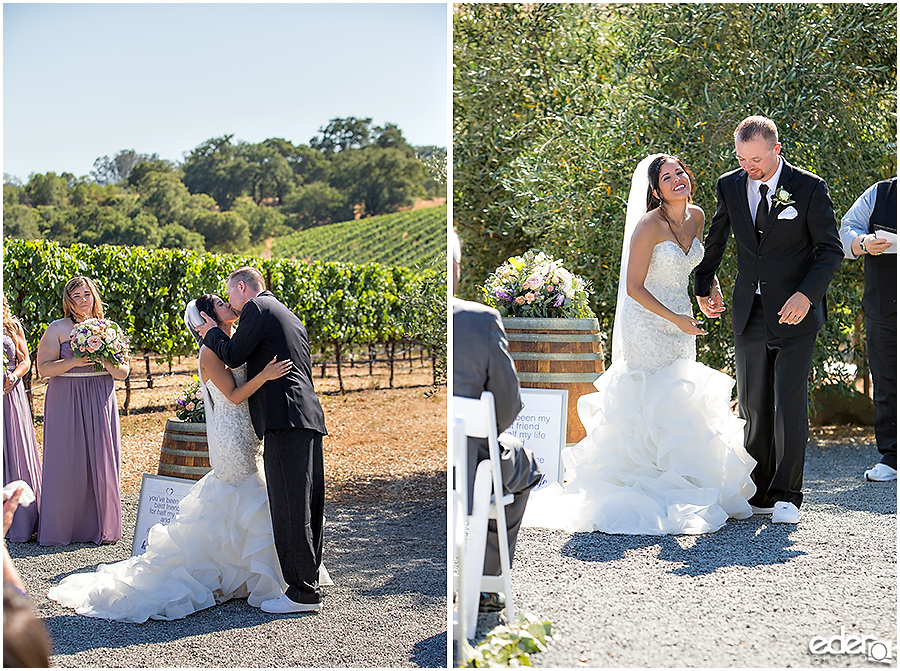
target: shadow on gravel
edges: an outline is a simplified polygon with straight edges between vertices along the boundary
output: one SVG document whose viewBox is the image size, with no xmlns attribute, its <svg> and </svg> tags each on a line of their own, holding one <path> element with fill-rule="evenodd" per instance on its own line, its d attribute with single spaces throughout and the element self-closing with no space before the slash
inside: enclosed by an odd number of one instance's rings
<svg viewBox="0 0 900 671">
<path fill-rule="evenodd" d="M 410 661 L 420 668 L 443 668 L 446 664 L 447 632 L 445 631 L 417 643 L 413 647 L 413 651 Z"/>
<path fill-rule="evenodd" d="M 319 618 L 330 626 L 348 627 L 347 620 L 374 609 L 420 609 L 425 619 L 436 623 L 406 637 L 411 663 L 436 669 L 446 665 L 446 502 L 442 498 L 410 502 L 393 500 L 363 503 L 327 501 L 324 560 L 336 586 L 324 589 L 323 615 L 301 614 L 286 617 L 293 619 Z M 65 656 L 97 650 L 133 650 L 144 646 L 158 656 L 159 644 L 178 642 L 178 649 L 195 647 L 192 638 L 210 636 L 251 640 L 260 635 L 252 630 L 267 631 L 285 616 L 270 615 L 248 605 L 245 599 L 235 599 L 172 622 L 151 620 L 143 624 L 123 623 L 79 616 L 70 611 L 60 614 L 60 607 L 39 593 L 35 601 L 37 613 L 47 626 L 54 644 L 54 656 Z M 37 543 L 9 544 L 14 556 L 29 557 L 73 553 L 72 569 L 56 576 L 41 576 L 55 585 L 64 575 L 93 569 L 97 562 L 107 563 L 128 557 L 131 541 L 113 546 L 96 546 L 91 543 L 60 547 L 40 547 Z M 378 645 L 396 644 L 397 632 L 378 621 L 352 624 L 366 640 L 379 641 Z M 129 652 L 117 652 L 114 660 Z"/>
<path fill-rule="evenodd" d="M 816 445 L 807 451 L 806 475 L 804 482 L 804 505 L 821 505 L 836 509 L 837 514 L 848 511 L 888 515 L 895 515 L 897 511 L 897 481 L 869 482 L 864 479 L 864 470 L 874 465 L 881 458 L 874 447 L 855 448 L 844 445 Z M 867 455 L 861 463 L 860 455 Z"/>
<path fill-rule="evenodd" d="M 842 513 L 849 511 L 888 515 L 893 515 L 897 513 L 896 482 L 869 482 L 861 483 L 857 481 L 842 480 L 837 482 L 829 482 L 829 488 L 811 492 L 803 500 L 808 504 L 816 504 L 839 508 Z"/>
<path fill-rule="evenodd" d="M 70 655 L 99 648 L 115 649 L 170 642 L 211 633 L 221 634 L 227 638 L 227 632 L 256 627 L 286 616 L 273 616 L 247 605 L 246 600 L 237 599 L 193 614 L 182 620 L 174 621 L 150 620 L 142 624 L 117 622 L 93 618 L 82 617 L 75 614 L 43 618 L 53 641 L 53 655 Z M 308 614 L 287 617 L 316 617 Z"/>
<path fill-rule="evenodd" d="M 775 524 L 758 517 L 740 521 L 730 521 L 726 528 L 716 533 L 696 536 L 693 546 L 683 547 L 671 536 L 663 544 L 658 558 L 682 565 L 667 572 L 675 575 L 682 575 L 695 577 L 714 573 L 721 568 L 738 566 L 751 567 L 786 564 L 794 558 L 808 553 L 790 548 L 794 543 L 789 536 L 797 530 L 796 525 Z"/>
<path fill-rule="evenodd" d="M 336 583 L 351 586 L 359 595 L 373 598 L 401 594 L 413 595 L 417 604 L 446 602 L 446 503 L 442 500 L 426 500 L 417 502 L 344 503 L 326 521 L 326 554 L 331 544 L 333 554 L 324 559 Z"/>
<path fill-rule="evenodd" d="M 675 565 L 667 572 L 674 575 L 699 576 L 713 573 L 721 568 L 737 566 L 753 566 L 785 564 L 795 557 L 806 553 L 790 548 L 794 544 L 789 535 L 797 530 L 795 525 L 773 525 L 763 518 L 756 517 L 745 520 L 730 520 L 726 526 L 716 533 L 693 536 L 635 536 L 604 534 L 600 532 L 576 533 L 562 546 L 561 555 L 581 561 L 590 562 L 609 562 L 623 559 L 629 551 L 658 547 L 658 559 Z"/>
</svg>

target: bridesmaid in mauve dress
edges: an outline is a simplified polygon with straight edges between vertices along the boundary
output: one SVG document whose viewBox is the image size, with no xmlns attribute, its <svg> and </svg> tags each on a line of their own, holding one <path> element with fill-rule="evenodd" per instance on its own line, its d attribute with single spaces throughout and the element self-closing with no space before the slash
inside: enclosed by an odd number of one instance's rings
<svg viewBox="0 0 900 671">
<path fill-rule="evenodd" d="M 50 324 L 41 339 L 37 357 L 39 375 L 49 378 L 44 407 L 43 474 L 43 496 L 38 535 L 39 545 L 66 545 L 79 542 L 110 543 L 119 540 L 122 535 L 120 487 L 120 427 L 113 379 L 125 379 L 130 371 L 127 363 L 117 366 L 104 360 L 104 371 L 95 372 L 91 364 L 73 356 L 68 337 L 77 323 L 89 318 L 104 318 L 103 306 L 94 282 L 86 277 L 76 277 L 68 282 L 63 293 L 63 309 L 65 317 Z"/>
<path fill-rule="evenodd" d="M 32 415 L 20 377 L 30 369 L 31 363 L 24 331 L 19 321 L 11 314 L 6 298 L 3 294 L 3 349 L 7 363 L 4 370 L 3 385 L 3 485 L 18 480 L 26 482 L 34 492 L 36 501 L 28 507 L 19 506 L 5 538 L 16 543 L 29 541 L 37 528 L 41 496 L 41 466 L 35 436 Z"/>
</svg>

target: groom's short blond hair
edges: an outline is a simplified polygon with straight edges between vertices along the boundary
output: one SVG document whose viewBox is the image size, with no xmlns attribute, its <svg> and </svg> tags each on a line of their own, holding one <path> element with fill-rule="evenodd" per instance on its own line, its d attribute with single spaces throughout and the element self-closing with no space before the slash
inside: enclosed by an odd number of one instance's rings
<svg viewBox="0 0 900 671">
<path fill-rule="evenodd" d="M 735 130 L 734 136 L 736 141 L 743 142 L 748 142 L 759 136 L 763 137 L 772 147 L 779 142 L 777 126 L 773 120 L 763 116 L 755 115 L 746 118 L 740 122 Z"/>
<path fill-rule="evenodd" d="M 261 273 L 256 269 L 248 266 L 244 266 L 233 271 L 229 276 L 227 282 L 228 285 L 236 284 L 238 282 L 242 282 L 247 286 L 257 291 L 262 291 L 265 287 L 264 279 Z"/>
</svg>

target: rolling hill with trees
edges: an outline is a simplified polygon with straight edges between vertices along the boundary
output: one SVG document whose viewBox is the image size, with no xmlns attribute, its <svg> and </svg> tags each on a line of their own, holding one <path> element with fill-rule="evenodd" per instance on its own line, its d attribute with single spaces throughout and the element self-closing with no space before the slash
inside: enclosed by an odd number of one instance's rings
<svg viewBox="0 0 900 671">
<path fill-rule="evenodd" d="M 397 125 L 373 126 L 370 118 L 331 119 L 307 144 L 295 144 L 283 138 L 271 138 L 257 144 L 234 140 L 233 134 L 209 139 L 187 153 L 181 164 L 128 150 L 96 159 L 92 173 L 78 178 L 70 173 L 32 174 L 26 183 L 4 175 L 3 202 L 4 237 L 53 240 L 66 247 L 77 242 L 88 244 L 136 245 L 154 248 L 177 248 L 212 252 L 245 253 L 260 247 L 265 239 L 331 223 L 373 217 L 408 209 L 419 199 L 446 196 L 446 149 L 432 146 L 414 147 L 406 141 Z"/>
</svg>

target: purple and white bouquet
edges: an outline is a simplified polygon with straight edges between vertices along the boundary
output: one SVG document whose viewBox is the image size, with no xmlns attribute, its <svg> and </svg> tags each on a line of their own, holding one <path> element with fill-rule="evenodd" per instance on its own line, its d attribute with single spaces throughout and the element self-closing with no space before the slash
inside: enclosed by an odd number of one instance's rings
<svg viewBox="0 0 900 671">
<path fill-rule="evenodd" d="M 106 319 L 89 318 L 76 325 L 69 337 L 70 345 L 74 356 L 87 359 L 93 364 L 95 372 L 103 370 L 102 362 L 106 360 L 118 366 L 128 361 L 129 355 L 129 343 L 127 337 L 119 326 L 113 321 Z"/>
<path fill-rule="evenodd" d="M 203 397 L 198 376 L 194 375 L 190 383 L 186 384 L 181 393 L 175 396 L 176 412 L 176 417 L 180 420 L 193 423 L 205 423 L 205 411 Z"/>
<path fill-rule="evenodd" d="M 553 318 L 594 318 L 588 299 L 591 283 L 565 269 L 562 261 L 535 250 L 530 250 L 521 256 L 511 257 L 489 276 L 482 287 L 486 303 L 498 309 L 502 317 Z"/>
</svg>

